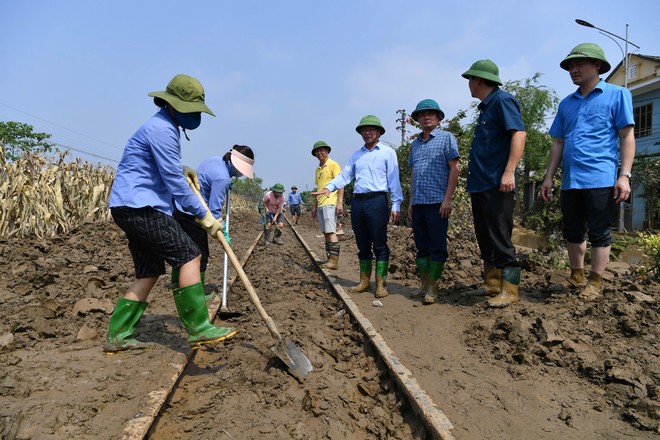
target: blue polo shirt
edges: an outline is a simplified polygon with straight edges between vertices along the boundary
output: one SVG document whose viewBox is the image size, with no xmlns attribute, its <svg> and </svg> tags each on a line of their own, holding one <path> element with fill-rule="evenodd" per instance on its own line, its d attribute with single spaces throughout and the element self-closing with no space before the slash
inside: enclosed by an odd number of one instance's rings
<svg viewBox="0 0 660 440">
<path fill-rule="evenodd" d="M 622 87 L 606 83 L 602 79 L 587 96 L 582 96 L 578 90 L 561 101 L 555 118 L 549 132 L 552 137 L 563 139 L 562 172 L 562 190 L 613 187 L 616 181 L 619 155 L 618 130 L 634 124 L 632 97 L 630 91 Z"/>
<path fill-rule="evenodd" d="M 200 193 L 206 202 L 211 212 L 216 219 L 221 219 L 226 195 L 231 183 L 231 177 L 235 172 L 231 164 L 224 161 L 221 156 L 212 156 L 202 162 L 196 170 L 200 187 Z M 177 210 L 191 214 L 182 208 L 179 203 L 176 203 Z"/>
<path fill-rule="evenodd" d="M 427 140 L 423 140 L 423 133 L 419 134 L 412 142 L 408 160 L 408 164 L 412 170 L 412 204 L 434 204 L 441 203 L 444 199 L 449 177 L 449 162 L 459 158 L 459 153 L 456 139 L 452 133 L 435 128 L 430 134 Z"/>
<path fill-rule="evenodd" d="M 290 194 L 289 192 L 287 203 L 290 205 L 299 205 L 302 203 L 302 199 L 300 195 L 301 194 L 297 192 L 295 193 L 291 192 Z"/>
<path fill-rule="evenodd" d="M 171 120 L 166 108 L 163 108 L 140 127 L 128 141 L 117 169 L 108 204 L 110 208 L 124 206 L 133 208 L 150 207 L 169 215 L 173 214 L 173 199 L 177 201 L 184 209 L 199 218 L 204 218 L 206 210 L 190 188 L 182 171 L 179 127 Z"/>
<path fill-rule="evenodd" d="M 522 118 L 520 104 L 511 94 L 496 87 L 477 107 L 480 112 L 475 129 L 468 162 L 467 191 L 471 193 L 476 192 L 483 192 L 500 186 L 502 176 L 509 158 L 512 131 L 525 131 L 525 125 Z"/>
</svg>

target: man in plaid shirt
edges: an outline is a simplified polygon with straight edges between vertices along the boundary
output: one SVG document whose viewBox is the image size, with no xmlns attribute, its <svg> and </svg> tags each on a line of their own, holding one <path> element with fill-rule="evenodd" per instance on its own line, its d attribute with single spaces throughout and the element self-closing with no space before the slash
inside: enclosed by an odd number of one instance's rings
<svg viewBox="0 0 660 440">
<path fill-rule="evenodd" d="M 450 133 L 439 129 L 438 126 L 444 115 L 437 102 L 431 99 L 425 99 L 418 103 L 411 115 L 423 131 L 412 141 L 408 162 L 411 172 L 411 196 L 408 211 L 411 218 L 414 237 L 417 250 L 416 263 L 422 286 L 410 297 L 424 297 L 423 304 L 432 304 L 437 301 L 439 282 L 443 272 L 445 263 L 448 257 L 447 240 L 449 217 L 452 210 L 452 198 L 458 182 L 459 168 L 459 155 L 456 138 Z"/>
</svg>

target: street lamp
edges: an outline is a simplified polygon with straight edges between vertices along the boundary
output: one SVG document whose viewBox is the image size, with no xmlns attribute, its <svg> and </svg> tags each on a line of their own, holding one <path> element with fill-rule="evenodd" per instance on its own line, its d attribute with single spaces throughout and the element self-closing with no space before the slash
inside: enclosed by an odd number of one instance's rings
<svg viewBox="0 0 660 440">
<path fill-rule="evenodd" d="M 575 19 L 576 23 L 583 26 L 596 29 L 603 35 L 613 40 L 619 47 L 623 55 L 624 67 L 624 86 L 627 90 L 628 86 L 629 67 L 628 46 L 630 44 L 640 50 L 640 46 L 628 41 L 628 25 L 626 22 L 626 29 L 625 38 L 598 27 L 582 19 Z M 623 232 L 624 228 L 624 202 L 621 202 L 619 208 L 619 215 L 618 228 L 619 232 Z M 615 37 L 625 42 L 625 51 L 617 41 L 611 37 Z"/>
<path fill-rule="evenodd" d="M 584 20 L 580 19 L 575 19 L 576 23 L 583 26 L 596 29 L 602 34 L 613 40 L 619 47 L 622 53 L 623 58 L 624 62 L 624 87 L 627 88 L 628 84 L 629 67 L 628 50 L 628 46 L 629 44 L 639 49 L 641 47 L 633 43 L 628 40 L 628 24 L 626 24 L 626 34 L 625 38 L 620 36 L 598 27 Z M 625 42 L 625 51 L 617 41 L 611 37 L 615 37 Z"/>
</svg>

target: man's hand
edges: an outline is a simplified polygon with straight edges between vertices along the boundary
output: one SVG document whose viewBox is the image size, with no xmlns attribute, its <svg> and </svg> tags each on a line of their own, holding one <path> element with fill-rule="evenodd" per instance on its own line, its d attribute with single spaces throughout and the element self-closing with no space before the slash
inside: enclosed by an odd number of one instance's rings
<svg viewBox="0 0 660 440">
<path fill-rule="evenodd" d="M 338 217 L 342 215 L 344 210 L 343 207 L 343 203 L 342 201 L 338 201 L 336 207 L 336 212 Z"/>
<path fill-rule="evenodd" d="M 515 170 L 513 171 L 505 170 L 501 180 L 500 192 L 512 192 L 515 187 L 515 175 L 514 177 Z"/>
<path fill-rule="evenodd" d="M 183 168 L 183 173 L 186 178 L 186 179 L 191 187 L 193 184 L 195 188 L 199 191 L 200 191 L 200 184 L 199 184 L 197 172 L 193 169 L 184 165 Z"/>
<path fill-rule="evenodd" d="M 439 211 L 441 218 L 445 219 L 449 218 L 450 215 L 453 207 L 452 200 L 450 199 L 445 198 L 441 204 L 440 207 Z"/>
<path fill-rule="evenodd" d="M 393 224 L 396 224 L 398 222 L 399 218 L 399 211 L 391 211 L 390 220 Z"/>
<path fill-rule="evenodd" d="M 200 219 L 195 219 L 196 222 L 201 225 L 204 230 L 210 235 L 215 238 L 216 238 L 218 231 L 222 231 L 223 235 L 225 233 L 221 221 L 216 219 L 210 211 L 208 211 L 204 218 Z"/>
<path fill-rule="evenodd" d="M 553 185 L 552 178 L 546 176 L 544 179 L 540 189 L 540 195 L 542 199 L 546 202 L 550 201 L 553 197 L 552 190 L 553 192 Z"/>
<path fill-rule="evenodd" d="M 330 195 L 330 191 L 326 188 L 324 188 L 320 190 L 315 192 L 311 192 L 310 195 L 315 196 L 322 195 L 326 196 L 326 197 Z"/>
<path fill-rule="evenodd" d="M 631 191 L 629 178 L 625 176 L 620 176 L 617 180 L 615 184 L 613 194 L 613 198 L 615 203 L 620 203 L 628 199 Z"/>
</svg>

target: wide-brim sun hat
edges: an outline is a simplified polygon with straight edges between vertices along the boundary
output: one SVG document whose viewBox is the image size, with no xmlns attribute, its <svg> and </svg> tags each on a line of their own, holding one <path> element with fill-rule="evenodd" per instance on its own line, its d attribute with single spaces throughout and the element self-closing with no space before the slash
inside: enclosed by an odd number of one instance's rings
<svg viewBox="0 0 660 440">
<path fill-rule="evenodd" d="M 490 60 L 487 59 L 483 60 L 479 60 L 472 64 L 469 70 L 468 70 L 461 75 L 468 80 L 471 77 L 475 77 L 484 79 L 489 80 L 499 85 L 503 84 L 499 76 L 499 69 L 495 63 Z"/>
<path fill-rule="evenodd" d="M 415 109 L 411 114 L 411 118 L 415 121 L 418 121 L 417 117 L 420 112 L 425 111 L 434 111 L 438 112 L 438 116 L 440 120 L 443 120 L 445 116 L 444 112 L 441 110 L 438 104 L 435 100 L 431 99 L 424 99 L 418 103 Z"/>
<path fill-rule="evenodd" d="M 216 116 L 205 103 L 205 92 L 200 82 L 196 79 L 190 76 L 182 74 L 177 74 L 168 84 L 165 91 L 158 91 L 149 93 L 148 96 L 154 97 L 162 99 L 172 106 L 177 111 L 181 113 L 187 113 L 204 112 L 213 116 Z"/>
<path fill-rule="evenodd" d="M 231 152 L 230 159 L 233 166 L 244 176 L 250 179 L 254 177 L 253 167 L 254 163 L 254 159 L 252 159 L 236 150 L 237 149 L 232 149 Z"/>
<path fill-rule="evenodd" d="M 278 193 L 283 193 L 284 191 L 284 186 L 280 183 L 276 183 L 271 187 L 271 191 Z"/>
<path fill-rule="evenodd" d="M 296 185 L 294 185 L 290 188 L 293 189 L 298 189 Z"/>
<path fill-rule="evenodd" d="M 315 150 L 316 150 L 323 147 L 328 149 L 328 153 L 329 152 L 331 151 L 331 147 L 324 141 L 322 140 L 318 140 L 320 141 L 315 142 L 311 151 L 311 153 L 314 157 L 315 155 Z"/>
<path fill-rule="evenodd" d="M 380 120 L 376 116 L 372 115 L 365 115 L 361 120 L 359 124 L 356 128 L 356 131 L 361 134 L 360 132 L 361 128 L 368 127 L 375 127 L 380 129 L 381 135 L 385 133 L 385 129 L 382 124 Z"/>
<path fill-rule="evenodd" d="M 578 59 L 582 58 L 583 59 L 587 58 L 601 61 L 601 65 L 599 71 L 599 75 L 608 72 L 612 67 L 605 57 L 603 49 L 595 43 L 582 43 L 573 48 L 569 54 L 560 62 L 560 67 L 565 70 L 569 70 L 568 65 L 570 60 Z"/>
</svg>

